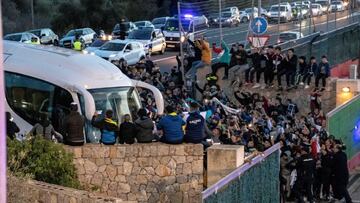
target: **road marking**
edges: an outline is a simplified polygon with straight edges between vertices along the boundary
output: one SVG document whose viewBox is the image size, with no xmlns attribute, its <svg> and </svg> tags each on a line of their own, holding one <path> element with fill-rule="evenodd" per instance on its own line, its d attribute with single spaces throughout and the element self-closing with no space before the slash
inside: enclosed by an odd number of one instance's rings
<svg viewBox="0 0 360 203">
<path fill-rule="evenodd" d="M 170 59 L 176 58 L 176 56 L 169 56 L 171 57 L 160 58 L 162 59 L 153 60 L 153 62 L 159 62 L 164 61 Z"/>
</svg>

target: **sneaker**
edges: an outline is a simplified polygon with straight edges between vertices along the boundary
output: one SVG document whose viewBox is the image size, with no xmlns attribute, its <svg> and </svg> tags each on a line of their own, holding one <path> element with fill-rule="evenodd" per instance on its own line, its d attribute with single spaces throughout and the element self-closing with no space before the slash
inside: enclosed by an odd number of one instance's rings
<svg viewBox="0 0 360 203">
<path fill-rule="evenodd" d="M 258 88 L 262 86 L 258 83 L 257 83 L 252 87 L 253 89 Z"/>
<path fill-rule="evenodd" d="M 302 82 L 300 82 L 299 85 L 302 86 L 305 84 Z"/>
<path fill-rule="evenodd" d="M 309 85 L 305 85 L 304 89 L 307 89 L 311 87 Z"/>
</svg>

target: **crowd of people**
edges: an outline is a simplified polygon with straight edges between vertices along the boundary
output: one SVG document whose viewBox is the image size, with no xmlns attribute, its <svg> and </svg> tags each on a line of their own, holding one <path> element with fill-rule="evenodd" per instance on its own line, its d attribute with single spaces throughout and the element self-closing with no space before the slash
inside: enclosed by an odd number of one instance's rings
<svg viewBox="0 0 360 203">
<path fill-rule="evenodd" d="M 127 114 L 120 118 L 114 119 L 113 111 L 109 109 L 102 116 L 95 114 L 90 124 L 101 130 L 101 143 L 108 145 L 117 144 L 149 143 L 156 141 L 172 144 L 191 143 L 203 144 L 205 150 L 212 145 L 222 144 L 239 145 L 244 145 L 246 154 L 265 151 L 278 142 L 281 146 L 281 167 L 280 171 L 281 197 L 283 201 L 294 199 L 300 202 L 304 201 L 304 195 L 310 203 L 321 198 L 329 200 L 333 197 L 340 199 L 345 196 L 346 202 L 351 202 L 351 198 L 347 192 L 346 187 L 349 176 L 346 164 L 346 156 L 343 151 L 343 144 L 325 131 L 326 119 L 321 108 L 321 92 L 326 86 L 326 79 L 329 75 L 329 64 L 325 55 L 318 64 L 315 57 L 311 57 L 309 63 L 304 56 L 297 57 L 293 49 L 289 49 L 286 54 L 282 54 L 280 47 L 255 48 L 250 54 L 246 52 L 243 45 L 235 44 L 230 48 L 224 43 L 218 48 L 214 43 L 212 49 L 203 38 L 190 43 L 195 53 L 186 58 L 183 65 L 189 74 L 185 74 L 187 78 L 183 78 L 181 70 L 181 59 L 176 57 L 178 65 L 173 67 L 170 72 L 162 72 L 148 57 L 134 66 L 123 66 L 121 71 L 132 79 L 144 81 L 156 87 L 162 92 L 166 108 L 166 115 L 158 115 L 154 97 L 151 92 L 145 89 L 138 89 L 143 108 L 139 109 L 136 119 Z M 30 133 L 37 134 L 43 134 L 46 139 L 62 140 L 66 144 L 76 146 L 84 144 L 83 128 L 85 120 L 78 112 L 78 107 L 77 103 L 71 103 L 71 112 L 65 119 L 64 138 L 54 130 L 47 118 L 43 118 L 41 123 L 35 125 Z M 273 98 L 268 98 L 258 93 L 252 93 L 247 85 L 254 83 L 253 88 L 272 88 L 273 84 L 276 75 L 279 90 L 282 90 L 282 79 L 285 75 L 288 90 L 302 86 L 309 89 L 311 81 L 315 77 L 315 87 L 311 95 L 310 107 L 307 114 L 301 116 L 297 104 L 280 93 Z M 222 80 L 229 80 L 229 71 L 244 72 L 244 81 L 239 76 L 235 76 L 232 83 L 233 95 L 226 95 L 217 83 L 219 79 L 218 72 L 220 68 L 225 68 L 225 74 Z M 211 66 L 211 72 L 207 75 L 205 84 L 202 88 L 193 76 L 197 70 L 204 66 Z M 185 81 L 189 79 L 200 95 L 201 99 L 197 99 L 188 89 Z M 17 130 L 13 121 L 9 117 L 7 127 L 9 136 L 13 137 Z M 212 51 L 219 56 L 212 62 Z M 262 74 L 264 78 L 264 83 L 260 84 Z M 321 79 L 323 89 L 318 88 Z M 231 101 L 230 96 L 236 99 Z"/>
</svg>

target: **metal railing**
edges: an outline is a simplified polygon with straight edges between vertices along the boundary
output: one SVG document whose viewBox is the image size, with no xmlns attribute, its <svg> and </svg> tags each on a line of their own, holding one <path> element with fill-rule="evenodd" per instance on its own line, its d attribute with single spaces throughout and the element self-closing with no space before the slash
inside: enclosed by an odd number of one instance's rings
<svg viewBox="0 0 360 203">
<path fill-rule="evenodd" d="M 244 164 L 202 192 L 202 198 L 203 202 L 243 202 L 242 199 L 246 199 L 246 202 L 259 202 L 254 199 L 260 198 L 262 202 L 279 202 L 280 187 L 279 182 L 280 158 L 280 144 L 277 143 L 262 154 L 255 157 L 250 161 Z M 268 178 L 264 179 L 263 177 L 255 175 L 256 173 L 265 175 Z M 253 184 L 243 184 L 246 183 L 245 179 L 251 180 Z M 251 189 L 251 194 L 243 191 L 247 191 Z M 264 187 L 266 184 L 271 186 L 268 188 Z M 268 194 L 264 194 L 265 190 Z"/>
</svg>

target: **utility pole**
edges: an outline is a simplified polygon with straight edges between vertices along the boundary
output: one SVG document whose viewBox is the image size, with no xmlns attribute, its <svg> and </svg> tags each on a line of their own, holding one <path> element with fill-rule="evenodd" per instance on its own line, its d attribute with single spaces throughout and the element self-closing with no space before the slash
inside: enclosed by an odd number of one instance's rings
<svg viewBox="0 0 360 203">
<path fill-rule="evenodd" d="M 185 38 L 185 36 L 183 36 L 182 29 L 183 31 L 181 20 L 181 5 L 180 1 L 177 2 L 178 12 L 178 18 L 179 34 L 179 40 L 180 52 L 180 56 L 181 66 L 183 82 L 186 84 L 185 72 L 184 65 L 184 60 L 183 45 L 182 38 Z"/>
<path fill-rule="evenodd" d="M 280 37 L 280 25 L 281 21 L 280 16 L 280 6 L 281 0 L 278 0 L 278 20 L 277 31 L 278 37 L 277 41 L 279 41 Z"/>
<path fill-rule="evenodd" d="M 220 46 L 221 44 L 223 39 L 222 24 L 222 3 L 221 1 L 223 0 L 218 0 L 219 6 L 219 24 L 220 40 Z"/>
<path fill-rule="evenodd" d="M 258 0 L 258 17 L 261 17 L 261 0 Z"/>
<path fill-rule="evenodd" d="M 31 21 L 32 29 L 34 29 L 34 0 L 31 0 L 30 2 L 31 6 L 30 4 L 31 14 Z"/>
<path fill-rule="evenodd" d="M 313 18 L 312 5 L 311 1 L 310 4 L 310 16 L 309 21 L 308 34 L 310 35 L 312 33 L 311 30 L 311 26 Z"/>
</svg>

